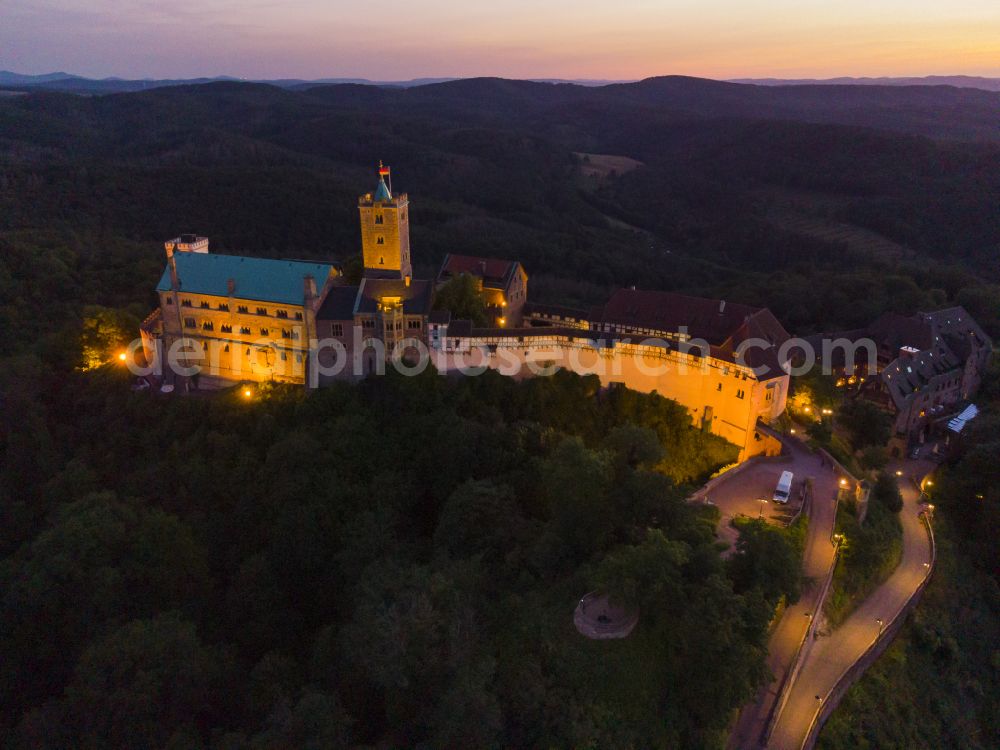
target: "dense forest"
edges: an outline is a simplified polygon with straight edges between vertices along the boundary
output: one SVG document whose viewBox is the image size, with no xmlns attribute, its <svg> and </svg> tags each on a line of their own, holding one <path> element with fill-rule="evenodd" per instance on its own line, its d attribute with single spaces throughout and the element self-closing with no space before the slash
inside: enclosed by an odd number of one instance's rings
<svg viewBox="0 0 1000 750">
<path fill-rule="evenodd" d="M 779 600 L 797 596 L 797 538 L 747 522 L 735 554 L 724 562 L 712 533 L 713 517 L 682 502 L 691 487 L 734 458 L 732 446 L 691 428 L 685 412 L 658 396 L 599 390 L 592 379 L 565 375 L 519 385 L 490 375 L 468 380 L 384 378 L 312 393 L 280 388 L 182 400 L 131 392 L 124 372 L 98 363 L 129 337 L 152 306 L 165 240 L 185 230 L 207 234 L 218 252 L 351 261 L 358 251 L 356 195 L 373 188 L 373 165 L 383 158 L 413 202 L 413 252 L 418 274 L 429 275 L 448 251 L 519 258 L 527 267 L 534 301 L 596 303 L 618 284 L 680 290 L 769 306 L 795 334 L 851 327 L 880 315 L 962 303 L 995 335 L 1000 335 L 1000 136 L 995 132 L 1000 95 L 942 90 L 851 93 L 838 88 L 761 94 L 687 78 L 592 89 L 493 80 L 463 81 L 402 91 L 361 86 L 320 87 L 299 91 L 225 83 L 95 98 L 45 92 L 0 99 L 0 664 L 0 747 L 538 747 L 720 747 L 733 712 L 762 684 L 767 625 Z M 977 552 L 967 564 L 996 585 L 981 561 L 996 560 L 995 430 L 975 433 L 939 500 L 953 549 Z M 598 587 L 640 613 L 636 632 L 624 641 L 588 642 L 571 625 L 577 600 Z M 939 605 L 921 649 L 939 635 L 956 685 L 969 637 L 996 637 L 995 626 L 955 626 Z M 991 673 L 957 693 L 987 711 Z M 837 716 L 828 736 L 857 742 L 857 725 Z M 988 613 L 997 601 L 983 593 L 970 608 Z M 968 492 L 988 499 L 964 506 Z"/>
<path fill-rule="evenodd" d="M 13 747 L 336 747 L 359 744 L 412 747 L 710 747 L 718 745 L 731 711 L 750 696 L 760 679 L 767 622 L 784 589 L 761 571 L 789 543 L 777 534 L 742 546 L 726 567 L 717 552 L 712 516 L 684 502 L 684 484 L 733 459 L 730 445 L 690 428 L 683 409 L 655 395 L 599 390 L 596 378 L 564 375 L 519 385 L 498 375 L 451 382 L 432 373 L 415 379 L 388 377 L 311 393 L 289 388 L 261 389 L 250 403 L 237 394 L 207 399 L 166 399 L 128 392 L 125 375 L 109 367 L 66 377 L 56 389 L 45 373 L 20 372 L 19 394 L 36 389 L 33 402 L 5 415 L 0 631 L 2 722 Z M 642 613 L 638 630 L 624 642 L 588 642 L 572 629 L 575 601 L 598 585 Z"/>
</svg>

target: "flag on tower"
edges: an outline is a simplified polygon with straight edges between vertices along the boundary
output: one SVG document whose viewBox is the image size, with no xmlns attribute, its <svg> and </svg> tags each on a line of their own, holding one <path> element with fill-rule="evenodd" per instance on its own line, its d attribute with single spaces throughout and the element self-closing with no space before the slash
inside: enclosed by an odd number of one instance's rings
<svg viewBox="0 0 1000 750">
<path fill-rule="evenodd" d="M 378 172 L 380 176 L 387 176 L 391 173 L 389 167 L 383 165 L 380 160 L 380 164 Z"/>
</svg>

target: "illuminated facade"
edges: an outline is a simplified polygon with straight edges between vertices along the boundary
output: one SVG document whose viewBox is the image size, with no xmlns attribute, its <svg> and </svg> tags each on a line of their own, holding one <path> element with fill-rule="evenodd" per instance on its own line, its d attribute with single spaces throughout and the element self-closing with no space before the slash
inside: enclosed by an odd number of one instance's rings
<svg viewBox="0 0 1000 750">
<path fill-rule="evenodd" d="M 515 377 L 530 377 L 558 367 L 598 376 L 605 387 L 623 386 L 642 392 L 655 392 L 686 407 L 694 427 L 720 436 L 740 447 L 740 461 L 755 455 L 780 453 L 780 443 L 758 427 L 759 423 L 770 424 L 784 412 L 790 380 L 779 358 L 780 347 L 790 338 L 769 310 L 668 293 L 618 290 L 606 305 L 587 311 L 528 305 L 525 318 L 533 325 L 517 329 L 475 329 L 466 321 L 451 322 L 437 331 L 431 346 L 441 354 L 434 362 L 443 372 L 484 366 Z M 755 346 L 740 346 L 751 339 Z"/>
<path fill-rule="evenodd" d="M 358 378 L 385 371 L 387 362 L 424 351 L 440 372 L 464 371 L 469 367 L 492 368 L 516 378 L 532 377 L 556 367 L 599 376 L 603 386 L 656 392 L 686 407 L 695 428 L 718 435 L 739 446 L 741 460 L 753 455 L 778 453 L 781 446 L 759 426 L 772 422 L 784 411 L 789 380 L 777 353 L 789 336 L 768 310 L 662 292 L 619 290 L 603 306 L 586 311 L 527 304 L 527 274 L 519 262 L 449 254 L 435 282 L 412 278 L 409 236 L 409 199 L 392 192 L 388 168 L 380 167 L 376 190 L 359 198 L 364 273 L 358 285 L 347 285 L 333 264 L 212 255 L 206 238 L 187 234 L 166 243 L 168 263 L 157 289 L 161 304 L 141 327 L 148 361 L 184 344 L 180 363 L 201 366 L 200 377 L 167 373 L 164 379 L 210 387 L 272 380 L 316 386 L 340 378 Z M 433 308 L 435 288 L 462 273 L 475 278 L 489 314 L 489 326 L 480 329 Z M 741 344 L 750 338 L 758 343 L 746 350 Z"/>
<path fill-rule="evenodd" d="M 263 259 L 209 254 L 206 239 L 204 243 L 204 250 L 186 252 L 174 243 L 167 243 L 167 266 L 157 287 L 159 306 L 141 327 L 145 361 L 152 362 L 170 356 L 183 367 L 198 367 L 200 371 L 189 381 L 200 387 L 216 387 L 244 381 L 306 383 L 310 341 L 316 337 L 316 311 L 340 274 L 331 264 Z M 178 372 L 166 368 L 164 379 L 173 380 Z"/>
</svg>

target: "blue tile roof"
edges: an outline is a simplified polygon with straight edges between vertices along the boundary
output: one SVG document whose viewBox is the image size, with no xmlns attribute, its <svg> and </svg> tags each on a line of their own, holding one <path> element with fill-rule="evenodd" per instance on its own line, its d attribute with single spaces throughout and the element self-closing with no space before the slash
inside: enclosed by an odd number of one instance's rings
<svg viewBox="0 0 1000 750">
<path fill-rule="evenodd" d="M 200 253 L 178 252 L 175 257 L 182 292 L 223 296 L 228 296 L 228 279 L 235 279 L 234 297 L 250 300 L 301 305 L 304 297 L 304 277 L 310 275 L 314 277 L 319 292 L 335 267 L 328 264 Z M 168 265 L 157 286 L 157 292 L 169 291 L 171 287 Z"/>
</svg>

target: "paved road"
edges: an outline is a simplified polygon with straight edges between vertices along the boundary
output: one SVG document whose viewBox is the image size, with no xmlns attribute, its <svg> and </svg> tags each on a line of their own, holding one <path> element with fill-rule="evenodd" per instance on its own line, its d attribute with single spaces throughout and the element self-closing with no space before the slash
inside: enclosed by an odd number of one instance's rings
<svg viewBox="0 0 1000 750">
<path fill-rule="evenodd" d="M 927 574 L 931 555 L 929 539 L 919 517 L 919 494 L 914 487 L 910 477 L 924 477 L 932 465 L 924 461 L 910 461 L 889 465 L 891 470 L 902 470 L 905 474 L 899 481 L 905 504 L 900 516 L 903 531 L 903 552 L 900 565 L 883 585 L 876 589 L 831 636 L 818 638 L 804 650 L 802 666 L 767 747 L 777 750 L 800 750 L 810 725 L 820 706 L 816 696 L 827 696 L 845 670 L 862 655 L 877 637 L 880 631 L 879 618 L 887 624 L 898 613 Z"/>
<path fill-rule="evenodd" d="M 743 749 L 757 746 L 776 700 L 781 683 L 793 664 L 796 653 L 808 627 L 823 583 L 833 563 L 834 549 L 831 539 L 835 523 L 835 504 L 840 476 L 829 466 L 822 463 L 818 455 L 811 454 L 798 440 L 790 439 L 785 443 L 791 459 L 790 464 L 774 464 L 777 474 L 786 469 L 795 472 L 797 482 L 812 476 L 814 489 L 813 500 L 809 509 L 809 524 L 803 559 L 804 574 L 808 579 L 799 602 L 788 607 L 769 638 L 767 665 L 774 678 L 771 683 L 761 689 L 754 701 L 743 708 L 729 741 L 729 747 Z"/>
<path fill-rule="evenodd" d="M 739 535 L 738 531 L 732 524 L 733 519 L 742 516 L 767 519 L 770 523 L 785 524 L 797 513 L 801 506 L 799 495 L 804 479 L 805 467 L 798 466 L 792 455 L 780 458 L 771 458 L 742 469 L 739 473 L 707 493 L 707 499 L 719 509 L 720 520 L 716 531 L 720 539 L 731 545 L 724 555 L 733 553 Z M 773 503 L 773 494 L 781 474 L 785 469 L 795 473 L 790 502 L 786 504 Z M 768 501 L 761 504 L 761 499 Z"/>
</svg>

